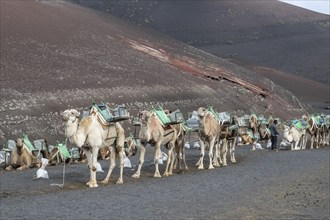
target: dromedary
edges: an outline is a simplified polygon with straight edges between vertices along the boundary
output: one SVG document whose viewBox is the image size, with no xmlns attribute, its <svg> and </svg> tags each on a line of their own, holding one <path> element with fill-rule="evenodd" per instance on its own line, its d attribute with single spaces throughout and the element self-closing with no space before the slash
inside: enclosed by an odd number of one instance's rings
<svg viewBox="0 0 330 220">
<path fill-rule="evenodd" d="M 123 159 L 124 153 L 124 142 L 125 138 L 124 131 L 122 127 L 118 122 L 116 123 L 105 126 L 99 122 L 97 114 L 97 110 L 93 110 L 93 106 L 90 115 L 80 120 L 79 118 L 80 114 L 76 109 L 70 109 L 66 110 L 62 113 L 62 117 L 65 122 L 66 126 L 65 134 L 70 143 L 80 148 L 85 145 L 91 147 L 87 148 L 83 148 L 86 155 L 90 171 L 90 180 L 86 183 L 90 187 L 98 187 L 96 177 L 97 156 L 100 148 L 108 147 L 110 151 L 110 164 L 109 169 L 106 178 L 100 183 L 107 184 L 113 169 L 115 166 L 115 159 L 118 154 L 120 161 L 120 176 L 117 182 L 117 184 L 123 183 L 123 169 L 124 163 Z"/>
<path fill-rule="evenodd" d="M 258 131 L 259 126 L 259 122 L 257 116 L 254 114 L 252 114 L 249 119 L 249 121 L 248 128 L 252 130 L 253 134 L 253 135 L 257 133 Z"/>
<path fill-rule="evenodd" d="M 316 122 L 316 118 L 315 117 L 308 114 L 306 114 L 302 116 L 302 119 L 308 122 L 309 126 L 308 125 L 307 131 L 310 136 L 310 143 L 311 141 L 310 149 L 313 149 L 314 140 L 315 138 L 316 144 L 316 148 L 319 148 L 319 134 L 320 130 Z M 307 142 L 307 136 L 306 134 L 305 142 Z"/>
<path fill-rule="evenodd" d="M 11 155 L 10 166 L 6 167 L 6 171 L 9 171 L 13 169 L 21 170 L 25 170 L 26 169 L 34 166 L 38 168 L 41 166 L 41 162 L 37 155 L 33 155 L 35 154 L 29 150 L 29 149 L 21 138 L 17 138 L 19 139 L 16 139 L 16 146 Z"/>
<path fill-rule="evenodd" d="M 328 116 L 323 116 L 323 120 L 324 120 L 321 127 L 320 132 L 321 141 L 320 141 L 323 146 L 329 145 L 329 141 L 330 125 L 330 115 L 326 115 Z"/>
<path fill-rule="evenodd" d="M 184 169 L 188 169 L 185 158 L 185 150 L 184 146 L 185 140 L 185 135 L 186 133 L 183 128 L 181 124 L 173 124 L 175 125 L 171 125 L 176 129 L 177 133 L 177 138 L 175 143 L 176 159 L 173 158 L 173 162 L 175 161 L 174 169 L 175 167 L 176 169 L 176 165 L 179 164 L 179 172 L 181 173 L 183 172 L 182 165 L 182 161 L 184 165 Z M 169 156 L 173 156 L 172 157 L 175 155 L 173 154 Z M 171 162 L 171 168 L 173 165 Z"/>
<path fill-rule="evenodd" d="M 167 147 L 169 156 L 167 162 L 165 171 L 164 176 L 168 176 L 172 174 L 172 170 L 169 169 L 170 161 L 171 163 L 172 154 L 177 136 L 177 131 L 171 125 L 165 128 L 162 125 L 156 115 L 155 112 L 151 111 L 144 110 L 139 113 L 139 119 L 141 123 L 141 126 L 139 134 L 140 143 L 141 143 L 140 149 L 140 153 L 138 169 L 132 177 L 135 178 L 139 178 L 141 170 L 144 160 L 146 150 L 146 146 L 148 143 L 155 146 L 155 153 L 154 157 L 155 169 L 154 177 L 161 177 L 159 170 L 158 163 L 158 158 L 160 154 L 160 146 L 161 144 Z"/>
<path fill-rule="evenodd" d="M 283 125 L 284 127 L 283 140 L 285 140 L 287 142 L 291 143 L 291 150 L 295 150 L 304 149 L 305 147 L 305 145 L 304 136 L 306 132 L 304 129 L 300 130 L 299 130 L 293 125 L 290 126 L 292 127 L 289 127 L 285 125 Z M 300 141 L 300 146 L 298 149 L 298 145 Z"/>
<path fill-rule="evenodd" d="M 213 162 L 213 147 L 216 146 L 216 150 L 219 143 L 220 127 L 220 125 L 217 120 L 213 114 L 213 113 L 202 107 L 200 107 L 197 112 L 198 112 L 199 120 L 199 132 L 198 132 L 201 149 L 200 159 L 199 160 L 195 165 L 199 165 L 198 169 L 204 169 L 203 162 L 203 160 L 205 152 L 205 145 L 207 144 L 209 147 L 209 169 L 214 169 Z"/>
</svg>

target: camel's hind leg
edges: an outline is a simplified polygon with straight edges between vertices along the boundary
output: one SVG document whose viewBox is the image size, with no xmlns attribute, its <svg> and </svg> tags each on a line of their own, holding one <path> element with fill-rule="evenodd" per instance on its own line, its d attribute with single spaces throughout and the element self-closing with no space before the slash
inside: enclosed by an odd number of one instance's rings
<svg viewBox="0 0 330 220">
<path fill-rule="evenodd" d="M 231 142 L 230 149 L 230 153 L 231 161 L 232 163 L 236 163 L 235 155 L 236 141 L 237 138 L 234 138 Z"/>
<path fill-rule="evenodd" d="M 203 160 L 205 152 L 205 147 L 204 140 L 203 142 L 200 138 L 200 144 L 201 150 L 200 157 L 199 161 L 195 164 L 198 166 L 198 169 L 204 169 L 203 162 Z"/>
<path fill-rule="evenodd" d="M 140 176 L 141 168 L 144 162 L 145 155 L 146 149 L 146 148 L 145 144 L 143 144 L 141 143 L 140 151 L 139 162 L 138 168 L 134 175 L 131 177 L 135 178 L 139 178 Z"/>
<path fill-rule="evenodd" d="M 115 166 L 115 162 L 116 152 L 114 148 L 115 147 L 110 147 L 108 148 L 110 152 L 110 158 L 109 163 L 110 161 L 109 169 L 107 175 L 103 181 L 100 182 L 103 184 L 107 184 L 110 178 L 112 172 Z"/>
<path fill-rule="evenodd" d="M 222 144 L 221 151 L 222 158 L 223 164 L 223 166 L 227 166 L 227 162 L 226 157 L 227 159 L 227 153 L 228 143 L 227 139 L 224 139 Z"/>
</svg>

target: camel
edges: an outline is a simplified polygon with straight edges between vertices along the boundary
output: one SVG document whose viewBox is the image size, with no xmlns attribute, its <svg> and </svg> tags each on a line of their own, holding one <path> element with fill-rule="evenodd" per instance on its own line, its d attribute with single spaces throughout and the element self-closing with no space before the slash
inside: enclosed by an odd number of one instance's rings
<svg viewBox="0 0 330 220">
<path fill-rule="evenodd" d="M 232 116 L 230 122 L 227 122 L 221 125 L 220 130 L 220 140 L 222 140 L 222 143 L 218 145 L 220 149 L 216 151 L 216 156 L 213 161 L 214 166 L 220 166 L 221 163 L 223 166 L 227 166 L 227 157 L 228 145 L 230 150 L 230 155 L 231 161 L 232 163 L 236 163 L 235 154 L 235 150 L 238 134 L 238 119 L 236 116 Z M 220 154 L 222 155 L 222 159 L 221 160 Z"/>
<path fill-rule="evenodd" d="M 214 169 L 212 158 L 213 158 L 213 147 L 216 146 L 216 150 L 218 149 L 217 145 L 219 144 L 220 126 L 219 122 L 218 122 L 213 113 L 203 107 L 200 107 L 197 112 L 198 112 L 199 120 L 199 129 L 198 133 L 201 150 L 200 158 L 196 165 L 198 165 L 198 169 L 204 169 L 203 162 L 203 160 L 205 152 L 205 145 L 209 145 L 209 165 L 208 169 Z"/>
<path fill-rule="evenodd" d="M 329 145 L 330 122 L 330 115 L 324 116 L 325 115 L 321 115 L 320 118 L 322 120 L 319 132 L 320 132 L 319 137 L 320 135 L 320 145 L 322 144 L 324 146 Z"/>
<path fill-rule="evenodd" d="M 186 163 L 185 156 L 185 149 L 184 145 L 185 141 L 185 137 L 186 131 L 185 133 L 184 129 L 181 124 L 174 124 L 173 126 L 177 131 L 177 138 L 175 143 L 176 159 L 172 158 L 171 162 L 172 161 L 175 161 L 174 168 L 175 170 L 178 163 L 179 167 L 179 172 L 181 173 L 183 172 L 182 165 L 182 161 L 184 165 L 184 169 L 188 170 L 188 167 Z M 169 156 L 172 156 L 173 158 L 174 154 L 173 154 Z M 171 167 L 173 167 L 173 164 L 171 164 Z"/>
<path fill-rule="evenodd" d="M 310 149 L 313 149 L 314 141 L 315 139 L 316 143 L 316 148 L 319 148 L 319 138 L 320 128 L 317 123 L 315 116 L 312 116 L 308 114 L 306 114 L 302 116 L 302 117 L 303 120 L 307 121 L 308 125 L 307 131 L 310 136 L 310 143 L 311 141 Z M 305 137 L 305 141 L 307 144 L 307 134 Z"/>
<path fill-rule="evenodd" d="M 4 170 L 9 171 L 14 169 L 21 170 L 25 170 L 25 169 L 34 167 L 38 168 L 41 166 L 41 162 L 38 156 L 39 155 L 36 155 L 29 149 L 21 138 L 17 138 L 16 141 L 16 146 L 11 155 L 11 158 L 10 165 Z"/>
<path fill-rule="evenodd" d="M 260 141 L 267 141 L 271 138 L 271 134 L 269 129 L 268 128 L 268 123 L 267 125 L 261 124 L 260 124 L 258 128 L 258 130 L 260 137 Z"/>
<path fill-rule="evenodd" d="M 249 119 L 248 128 L 252 130 L 253 134 L 257 133 L 258 131 L 259 126 L 259 122 L 257 116 L 254 114 L 252 114 Z"/>
<path fill-rule="evenodd" d="M 143 110 L 139 112 L 139 119 L 141 128 L 139 133 L 140 145 L 140 152 L 138 169 L 132 177 L 135 178 L 139 178 L 140 176 L 141 170 L 144 160 L 146 150 L 146 146 L 148 143 L 155 146 L 155 152 L 154 156 L 155 170 L 154 177 L 161 178 L 158 165 L 159 161 L 158 161 L 160 153 L 160 148 L 161 144 L 167 147 L 169 156 L 167 162 L 165 171 L 163 176 L 168 176 L 172 174 L 172 171 L 169 166 L 171 161 L 173 158 L 172 154 L 175 144 L 177 137 L 177 130 L 171 125 L 164 127 L 160 122 L 154 111 Z M 173 167 L 171 164 L 171 168 Z"/>
<path fill-rule="evenodd" d="M 293 125 L 290 127 L 286 125 L 282 125 L 284 126 L 283 140 L 287 142 L 291 143 L 291 150 L 295 150 L 304 149 L 305 147 L 305 143 L 304 136 L 306 132 L 306 130 L 302 129 L 303 130 L 299 130 Z M 300 141 L 300 146 L 298 149 L 298 145 Z"/>
<path fill-rule="evenodd" d="M 125 137 L 124 130 L 118 122 L 105 125 L 100 122 L 97 110 L 93 105 L 89 116 L 85 117 L 80 120 L 80 113 L 75 109 L 69 109 L 64 111 L 61 115 L 66 127 L 65 134 L 70 143 L 82 149 L 86 155 L 90 172 L 90 180 L 85 184 L 91 188 L 98 187 L 96 176 L 97 157 L 100 148 L 108 148 L 110 151 L 110 163 L 107 175 L 103 181 L 100 182 L 103 184 L 107 184 L 113 169 L 115 166 L 115 160 L 118 155 L 120 162 L 120 176 L 116 184 L 123 184 L 123 169 L 124 163 L 123 159 L 124 155 L 124 143 Z"/>
</svg>

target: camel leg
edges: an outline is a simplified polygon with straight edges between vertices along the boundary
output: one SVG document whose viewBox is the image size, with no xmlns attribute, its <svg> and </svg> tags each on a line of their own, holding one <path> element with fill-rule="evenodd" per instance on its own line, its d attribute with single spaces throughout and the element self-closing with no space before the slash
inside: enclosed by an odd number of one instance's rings
<svg viewBox="0 0 330 220">
<path fill-rule="evenodd" d="M 227 166 L 227 162 L 226 157 L 227 159 L 227 153 L 228 143 L 227 139 L 224 139 L 223 142 L 221 149 L 222 158 L 223 164 L 223 166 Z"/>
<path fill-rule="evenodd" d="M 230 153 L 231 161 L 232 163 L 236 163 L 235 154 L 236 140 L 236 139 L 235 137 L 232 141 L 231 145 L 230 146 Z"/>
<path fill-rule="evenodd" d="M 198 162 L 197 161 L 196 165 L 200 165 L 198 167 L 198 169 L 204 169 L 203 164 L 203 159 L 205 152 L 205 147 L 204 140 L 203 142 L 200 138 L 200 145 L 201 149 L 200 158 Z"/>
<path fill-rule="evenodd" d="M 141 168 L 144 162 L 145 154 L 146 150 L 146 146 L 145 145 L 141 143 L 140 152 L 139 163 L 138 168 L 134 175 L 131 177 L 135 178 L 139 178 L 140 176 L 140 174 Z"/>
<path fill-rule="evenodd" d="M 174 147 L 172 143 L 169 143 L 168 157 L 166 165 L 165 171 L 163 175 L 165 176 L 169 176 L 169 166 L 171 162 L 173 151 L 173 147 Z"/>
<path fill-rule="evenodd" d="M 305 135 L 302 135 L 300 140 L 301 140 L 300 148 L 303 149 L 305 149 Z"/>
<path fill-rule="evenodd" d="M 215 144 L 215 154 L 213 158 L 213 165 L 216 167 L 220 167 L 219 159 L 220 157 L 220 153 L 219 144 L 217 144 L 219 143 Z"/>
<path fill-rule="evenodd" d="M 102 184 L 108 184 L 108 182 L 110 178 L 112 172 L 115 166 L 115 159 L 116 153 L 114 147 L 109 147 L 110 155 L 110 161 L 109 159 L 110 164 L 109 165 L 109 169 L 107 175 L 104 180 L 101 181 Z"/>
<path fill-rule="evenodd" d="M 185 149 L 183 146 L 182 151 L 182 159 L 186 170 L 188 170 L 189 169 L 186 163 L 185 156 Z"/>
<path fill-rule="evenodd" d="M 158 161 L 160 153 L 161 153 L 160 146 L 160 142 L 157 142 L 155 145 L 155 153 L 154 157 L 155 169 L 154 177 L 160 178 L 161 176 L 159 170 L 159 161 Z M 170 160 L 170 158 L 167 159 Z M 167 163 L 168 165 L 168 160 Z"/>
<path fill-rule="evenodd" d="M 314 139 L 314 135 L 311 135 L 310 141 L 311 143 L 310 149 L 313 149 Z"/>
<path fill-rule="evenodd" d="M 96 177 L 97 158 L 99 149 L 98 147 L 93 147 L 92 149 L 91 162 L 92 166 L 90 168 L 91 175 L 90 176 L 90 181 L 88 185 L 91 188 L 98 187 Z"/>
<path fill-rule="evenodd" d="M 26 169 L 30 167 L 27 165 L 23 165 L 18 168 L 17 169 L 17 170 L 21 170 L 21 171 Z"/>
<path fill-rule="evenodd" d="M 91 170 L 92 167 L 92 154 L 88 149 L 84 150 L 86 149 L 83 149 L 84 153 L 85 153 L 88 165 L 88 169 Z M 88 182 L 85 184 L 88 186 L 90 185 L 91 179 L 91 171 L 90 172 L 90 178 Z"/>
<path fill-rule="evenodd" d="M 171 157 L 171 161 L 168 174 L 171 175 L 173 174 L 173 169 L 174 163 L 176 160 L 176 158 L 174 154 L 174 151 L 172 151 L 172 153 L 170 157 Z M 181 170 L 181 165 L 179 162 L 179 164 Z"/>
<path fill-rule="evenodd" d="M 210 143 L 209 158 L 210 163 L 209 164 L 209 168 L 207 169 L 214 169 L 213 162 L 213 150 L 215 143 L 215 138 L 213 138 Z"/>
<path fill-rule="evenodd" d="M 124 152 L 122 151 L 123 152 L 119 152 L 119 156 L 120 170 L 120 176 L 116 183 L 117 184 L 123 184 L 123 177 L 124 161 Z"/>
<path fill-rule="evenodd" d="M 319 133 L 317 131 L 316 138 L 316 148 L 319 148 Z"/>
</svg>

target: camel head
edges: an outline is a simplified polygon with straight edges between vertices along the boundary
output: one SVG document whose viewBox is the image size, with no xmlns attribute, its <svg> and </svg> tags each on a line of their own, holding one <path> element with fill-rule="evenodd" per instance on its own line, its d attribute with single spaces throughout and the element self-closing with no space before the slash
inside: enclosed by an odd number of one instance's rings
<svg viewBox="0 0 330 220">
<path fill-rule="evenodd" d="M 66 110 L 65 111 L 61 113 L 61 116 L 63 120 L 64 121 L 66 122 L 70 120 L 75 121 L 77 117 L 78 119 L 80 115 L 80 111 L 79 113 L 76 109 L 68 109 Z"/>
<path fill-rule="evenodd" d="M 204 117 L 207 112 L 207 109 L 203 108 L 205 107 L 202 107 L 198 108 L 197 112 L 199 117 L 202 118 Z"/>
<path fill-rule="evenodd" d="M 19 138 L 18 138 L 15 140 L 16 144 L 17 153 L 20 155 L 21 155 L 23 148 L 23 139 Z"/>
<path fill-rule="evenodd" d="M 137 151 L 137 147 L 136 143 L 133 139 L 132 137 L 129 137 L 125 139 L 124 146 L 124 150 L 127 157 L 130 157 L 135 155 Z"/>
<path fill-rule="evenodd" d="M 142 110 L 141 112 L 140 110 L 138 117 L 141 123 L 145 125 L 148 123 L 149 118 L 153 115 L 154 115 L 153 113 L 146 110 Z"/>
</svg>

